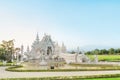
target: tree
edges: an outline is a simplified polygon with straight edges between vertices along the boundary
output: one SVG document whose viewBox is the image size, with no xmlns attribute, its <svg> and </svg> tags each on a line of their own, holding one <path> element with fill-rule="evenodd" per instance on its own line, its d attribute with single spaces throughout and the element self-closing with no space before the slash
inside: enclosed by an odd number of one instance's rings
<svg viewBox="0 0 120 80">
<path fill-rule="evenodd" d="M 88 51 L 84 54 L 91 55 L 92 54 L 91 51 Z"/>
<path fill-rule="evenodd" d="M 105 54 L 103 55 L 108 54 L 108 51 L 106 49 L 102 49 L 102 54 Z"/>
<path fill-rule="evenodd" d="M 95 49 L 94 52 L 94 54 L 98 55 L 99 53 L 99 49 Z"/>
<path fill-rule="evenodd" d="M 71 54 L 75 54 L 77 52 L 73 51 L 72 50 Z"/>
<path fill-rule="evenodd" d="M 91 54 L 91 55 L 95 54 L 102 55 L 106 55 L 106 54 L 110 55 L 113 54 L 111 55 L 116 54 L 120 54 L 120 48 L 117 49 L 111 48 L 108 50 L 104 49 L 98 50 L 100 49 L 96 49 L 91 51 L 86 52 L 86 54 Z"/>
<path fill-rule="evenodd" d="M 115 54 L 120 54 L 120 48 L 116 49 L 115 50 Z"/>
<path fill-rule="evenodd" d="M 2 60 L 6 60 L 5 55 L 5 48 L 4 50 L 1 46 L 0 48 L 0 59 Z"/>
<path fill-rule="evenodd" d="M 14 40 L 5 41 L 5 40 L 2 41 L 1 47 L 2 48 L 0 52 L 1 52 L 2 55 L 1 55 L 1 59 L 5 60 L 4 59 L 7 60 L 8 62 L 11 62 L 11 61 L 15 52 L 15 48 L 14 48 Z M 5 58 L 3 59 L 3 58 Z"/>
<path fill-rule="evenodd" d="M 114 54 L 115 51 L 114 48 L 111 48 L 107 51 L 109 51 L 109 54 Z"/>
</svg>

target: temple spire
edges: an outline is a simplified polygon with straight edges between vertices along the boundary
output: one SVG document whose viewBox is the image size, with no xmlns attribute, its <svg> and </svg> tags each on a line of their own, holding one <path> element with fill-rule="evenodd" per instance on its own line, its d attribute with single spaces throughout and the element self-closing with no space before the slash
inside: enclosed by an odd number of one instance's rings
<svg viewBox="0 0 120 80">
<path fill-rule="evenodd" d="M 29 46 L 27 46 L 27 51 L 29 54 L 30 51 Z"/>
<path fill-rule="evenodd" d="M 39 36 L 37 31 L 36 40 L 39 41 Z"/>
<path fill-rule="evenodd" d="M 66 53 L 66 47 L 62 41 L 62 43 L 61 52 L 64 53 Z"/>
<path fill-rule="evenodd" d="M 21 54 L 23 54 L 24 48 L 23 44 L 22 46 L 21 44 Z"/>
<path fill-rule="evenodd" d="M 79 55 L 80 50 L 78 46 L 77 48 L 77 52 Z"/>
</svg>

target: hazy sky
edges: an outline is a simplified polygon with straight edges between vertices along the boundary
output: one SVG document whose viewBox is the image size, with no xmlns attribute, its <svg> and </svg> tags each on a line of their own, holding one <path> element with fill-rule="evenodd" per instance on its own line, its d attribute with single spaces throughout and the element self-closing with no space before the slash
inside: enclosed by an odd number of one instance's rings
<svg viewBox="0 0 120 80">
<path fill-rule="evenodd" d="M 120 48 L 120 0 L 0 0 L 0 41 L 4 40 L 15 39 L 16 46 L 20 46 L 22 44 L 26 45 L 24 46 L 31 45 L 35 38 L 38 31 L 41 40 L 42 36 L 43 38 L 44 33 L 50 34 L 51 35 L 53 40 L 58 42 L 59 43 L 64 42 L 68 49 L 74 49 L 78 46 L 80 46 L 80 48 L 101 48 L 110 48 L 108 47 Z"/>
</svg>

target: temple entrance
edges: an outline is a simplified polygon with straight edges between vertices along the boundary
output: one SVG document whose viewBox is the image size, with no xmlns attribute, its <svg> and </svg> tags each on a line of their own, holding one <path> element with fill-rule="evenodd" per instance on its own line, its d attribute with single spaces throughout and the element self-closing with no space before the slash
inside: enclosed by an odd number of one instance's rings
<svg viewBox="0 0 120 80">
<path fill-rule="evenodd" d="M 50 55 L 52 52 L 52 48 L 49 46 L 47 49 L 47 55 Z"/>
</svg>

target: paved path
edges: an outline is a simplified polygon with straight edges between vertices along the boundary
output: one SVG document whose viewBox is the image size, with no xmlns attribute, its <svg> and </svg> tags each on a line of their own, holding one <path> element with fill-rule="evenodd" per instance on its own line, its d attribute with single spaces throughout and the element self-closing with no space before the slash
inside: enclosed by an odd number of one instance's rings
<svg viewBox="0 0 120 80">
<path fill-rule="evenodd" d="M 13 72 L 5 71 L 5 68 L 7 67 L 0 67 L 0 78 L 19 78 L 30 77 L 28 78 L 33 77 L 48 77 L 63 76 L 81 76 L 92 75 L 96 75 L 111 74 L 120 74 L 120 70 L 112 71 L 85 71 L 71 72 Z"/>
</svg>

